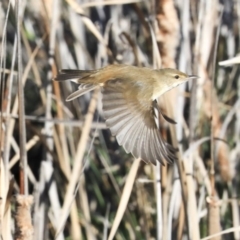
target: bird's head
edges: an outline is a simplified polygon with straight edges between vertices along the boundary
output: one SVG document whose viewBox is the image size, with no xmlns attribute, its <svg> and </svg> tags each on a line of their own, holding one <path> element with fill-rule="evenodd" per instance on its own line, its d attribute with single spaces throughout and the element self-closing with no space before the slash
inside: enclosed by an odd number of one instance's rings
<svg viewBox="0 0 240 240">
<path fill-rule="evenodd" d="M 164 79 L 168 85 L 168 86 L 175 87 L 182 83 L 183 83 L 191 79 L 195 79 L 199 77 L 195 75 L 188 75 L 176 69 L 166 68 L 167 69 L 162 69 L 160 70 Z"/>
<path fill-rule="evenodd" d="M 163 94 L 168 91 L 182 83 L 183 83 L 191 79 L 195 79 L 199 77 L 198 76 L 192 75 L 188 75 L 178 70 L 169 68 L 164 68 L 166 69 L 162 69 L 156 70 L 157 75 L 155 75 L 155 80 L 156 78 L 154 90 L 153 92 L 152 99 L 155 99 Z"/>
</svg>

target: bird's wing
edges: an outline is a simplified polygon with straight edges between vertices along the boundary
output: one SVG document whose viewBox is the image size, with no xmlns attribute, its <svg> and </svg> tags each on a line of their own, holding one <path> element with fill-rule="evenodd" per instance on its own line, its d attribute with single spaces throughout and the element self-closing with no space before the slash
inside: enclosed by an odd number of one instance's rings
<svg viewBox="0 0 240 240">
<path fill-rule="evenodd" d="M 78 89 L 67 97 L 66 101 L 71 101 L 91 91 L 98 87 L 97 85 L 85 84 L 87 85 L 81 84 Z"/>
<path fill-rule="evenodd" d="M 149 101 L 142 102 L 140 97 L 129 95 L 129 87 L 124 80 L 116 80 L 109 81 L 102 89 L 103 99 L 103 115 L 106 120 L 106 124 L 110 129 L 114 137 L 115 135 L 120 146 L 121 144 L 127 153 L 131 152 L 135 158 L 140 158 L 146 162 L 150 162 L 156 165 L 156 160 L 160 161 L 164 166 L 164 159 L 171 164 L 176 158 L 175 154 L 175 149 L 164 141 L 161 136 L 155 120 L 156 116 L 154 109 L 157 105 L 149 99 Z"/>
</svg>

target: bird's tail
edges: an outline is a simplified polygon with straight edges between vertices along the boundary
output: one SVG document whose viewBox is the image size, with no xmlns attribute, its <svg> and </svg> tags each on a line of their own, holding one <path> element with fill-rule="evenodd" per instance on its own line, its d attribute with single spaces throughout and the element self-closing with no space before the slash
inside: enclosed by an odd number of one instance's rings
<svg viewBox="0 0 240 240">
<path fill-rule="evenodd" d="M 72 80 L 74 82 L 79 83 L 79 84 L 83 82 L 88 82 L 83 80 L 87 80 L 87 78 L 91 76 L 91 75 L 96 73 L 96 70 L 66 70 L 64 69 L 59 72 L 59 74 L 53 79 L 56 81 L 61 81 Z"/>
<path fill-rule="evenodd" d="M 80 84 L 78 90 L 74 92 L 70 95 L 67 97 L 66 101 L 71 101 L 85 94 L 90 91 L 94 90 L 94 89 L 99 86 L 96 84 L 94 84 L 90 81 L 88 81 L 92 78 L 91 76 L 96 73 L 96 70 L 61 70 L 59 73 L 53 80 L 58 81 L 65 81 L 70 80 L 79 84 Z"/>
</svg>

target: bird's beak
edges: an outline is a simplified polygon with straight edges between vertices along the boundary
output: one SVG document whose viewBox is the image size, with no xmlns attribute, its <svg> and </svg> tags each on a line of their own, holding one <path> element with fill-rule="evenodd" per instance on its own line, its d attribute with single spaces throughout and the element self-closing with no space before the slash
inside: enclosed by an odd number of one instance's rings
<svg viewBox="0 0 240 240">
<path fill-rule="evenodd" d="M 199 76 L 195 75 L 188 75 L 188 78 L 190 79 L 194 79 L 201 78 Z"/>
</svg>

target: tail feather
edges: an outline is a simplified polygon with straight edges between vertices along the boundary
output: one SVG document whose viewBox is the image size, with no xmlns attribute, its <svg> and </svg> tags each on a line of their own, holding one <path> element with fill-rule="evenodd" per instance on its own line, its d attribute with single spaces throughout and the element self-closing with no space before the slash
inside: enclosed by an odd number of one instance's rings
<svg viewBox="0 0 240 240">
<path fill-rule="evenodd" d="M 89 77 L 90 75 L 95 73 L 97 71 L 93 70 L 72 70 L 64 69 L 60 71 L 58 75 L 53 79 L 56 81 L 62 81 L 74 79 L 82 79 L 86 77 Z"/>
<path fill-rule="evenodd" d="M 80 84 L 79 89 L 71 94 L 71 96 L 70 94 L 66 100 L 66 101 L 70 101 L 75 99 L 81 96 L 86 93 L 92 91 L 99 85 L 90 83 L 88 81 L 91 77 L 92 74 L 96 73 L 96 70 L 66 70 L 64 69 L 59 72 L 59 73 L 53 80 L 57 81 L 61 81 L 72 80 L 72 81 L 77 83 Z"/>
<path fill-rule="evenodd" d="M 59 71 L 61 72 L 59 73 L 66 74 L 76 74 L 80 75 L 84 73 L 86 73 L 91 74 L 95 72 L 95 70 L 81 70 L 75 69 L 77 70 L 69 69 L 63 69 Z"/>
</svg>

